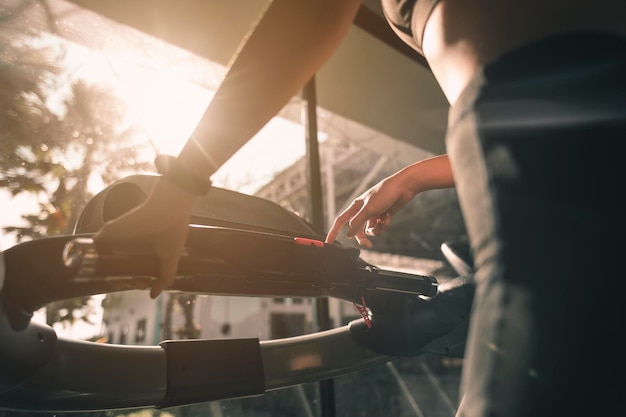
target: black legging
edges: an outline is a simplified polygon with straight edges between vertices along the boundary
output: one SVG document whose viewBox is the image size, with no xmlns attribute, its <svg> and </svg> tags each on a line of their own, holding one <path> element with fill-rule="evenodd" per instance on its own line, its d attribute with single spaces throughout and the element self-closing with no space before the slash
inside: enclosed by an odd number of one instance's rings
<svg viewBox="0 0 626 417">
<path fill-rule="evenodd" d="M 546 40 L 514 51 L 484 68 L 450 111 L 447 144 L 477 268 L 475 298 L 462 385 L 463 400 L 458 414 L 464 416 L 607 416 L 626 415 L 622 397 L 626 391 L 626 356 L 620 349 L 623 329 L 626 271 L 623 267 L 626 206 L 623 199 L 626 186 L 621 150 L 626 139 L 626 41 L 601 33 L 578 33 Z"/>
</svg>

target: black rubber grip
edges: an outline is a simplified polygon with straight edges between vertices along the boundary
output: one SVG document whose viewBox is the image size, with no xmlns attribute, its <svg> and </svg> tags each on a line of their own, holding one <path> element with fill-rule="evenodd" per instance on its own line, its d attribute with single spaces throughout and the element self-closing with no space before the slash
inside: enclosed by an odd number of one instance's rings
<svg viewBox="0 0 626 417">
<path fill-rule="evenodd" d="M 200 340 L 166 341 L 159 344 L 166 350 L 167 370 L 167 389 L 165 398 L 158 408 L 163 408 L 223 399 L 263 394 L 265 390 L 265 378 L 260 344 L 258 339 L 225 339 L 221 340 Z"/>
<path fill-rule="evenodd" d="M 377 276 L 374 280 L 374 289 L 407 293 L 420 294 L 431 297 L 437 294 L 438 288 L 438 283 L 435 277 L 418 275 L 380 269 L 376 269 Z"/>
</svg>

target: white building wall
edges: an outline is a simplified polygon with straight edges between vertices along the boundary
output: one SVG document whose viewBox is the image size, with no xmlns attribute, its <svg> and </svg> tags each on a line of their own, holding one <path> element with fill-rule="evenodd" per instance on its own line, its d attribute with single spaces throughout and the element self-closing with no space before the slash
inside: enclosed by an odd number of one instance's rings
<svg viewBox="0 0 626 417">
<path fill-rule="evenodd" d="M 160 336 L 160 322 L 159 308 L 160 300 L 151 300 L 147 291 L 135 290 L 108 294 L 103 303 L 104 310 L 103 317 L 104 328 L 103 332 L 107 339 L 108 343 L 123 344 L 135 344 L 144 345 L 157 344 Z"/>
</svg>

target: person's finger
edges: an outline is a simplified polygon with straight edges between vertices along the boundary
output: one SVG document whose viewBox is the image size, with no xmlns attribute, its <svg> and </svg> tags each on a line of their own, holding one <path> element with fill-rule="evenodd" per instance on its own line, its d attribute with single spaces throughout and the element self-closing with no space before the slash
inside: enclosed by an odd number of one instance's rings
<svg viewBox="0 0 626 417">
<path fill-rule="evenodd" d="M 387 230 L 391 223 L 391 214 L 387 212 L 380 217 L 371 222 L 371 226 L 369 220 L 366 230 L 366 234 L 370 236 L 377 236 L 383 233 Z"/>
<path fill-rule="evenodd" d="M 187 236 L 187 229 L 180 229 L 170 235 L 168 240 L 164 240 L 156 243 L 154 249 L 159 260 L 159 275 L 157 280 L 152 286 L 150 293 L 150 297 L 154 299 L 163 291 L 170 287 L 174 282 L 177 275 L 179 262 L 184 250 L 184 246 Z"/>
<path fill-rule="evenodd" d="M 335 219 L 331 228 L 326 237 L 325 242 L 328 243 L 332 243 L 335 241 L 341 230 L 350 220 L 354 214 L 358 213 L 362 206 L 362 201 L 360 204 L 356 201 L 355 201 Z"/>
<path fill-rule="evenodd" d="M 381 222 L 376 222 L 373 226 L 366 228 L 365 233 L 369 236 L 378 236 L 382 234 L 387 229 L 387 225 Z"/>
<path fill-rule="evenodd" d="M 371 248 L 373 247 L 372 243 L 365 235 L 364 231 L 362 230 L 361 230 L 355 234 L 354 237 L 357 242 L 360 246 L 365 246 L 363 247 Z"/>
<path fill-rule="evenodd" d="M 360 210 L 352 217 L 348 223 L 349 227 L 347 233 L 348 238 L 356 237 L 356 234 L 360 233 L 363 237 L 363 231 L 366 227 L 368 220 L 373 217 L 371 213 L 368 212 L 367 205 L 363 204 Z"/>
<path fill-rule="evenodd" d="M 342 223 L 339 217 L 334 220 L 334 222 L 325 239 L 325 243 L 333 243 L 336 239 L 341 229 L 345 223 Z"/>
<path fill-rule="evenodd" d="M 176 276 L 178 267 L 178 258 L 170 258 L 168 259 L 161 259 L 161 263 L 159 272 L 159 276 L 152 286 L 150 292 L 150 296 L 152 299 L 156 299 L 160 293 L 171 286 L 175 281 Z"/>
</svg>

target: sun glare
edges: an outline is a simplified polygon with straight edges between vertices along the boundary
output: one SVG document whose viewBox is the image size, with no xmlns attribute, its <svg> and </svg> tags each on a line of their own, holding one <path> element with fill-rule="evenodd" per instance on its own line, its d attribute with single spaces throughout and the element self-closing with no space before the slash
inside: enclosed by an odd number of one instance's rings
<svg viewBox="0 0 626 417">
<path fill-rule="evenodd" d="M 165 74 L 125 65 L 118 65 L 118 84 L 123 95 L 129 106 L 130 117 L 138 123 L 145 132 L 156 154 L 178 155 L 200 120 L 214 93 L 208 89 L 188 82 L 170 73 Z M 265 183 L 271 180 L 274 174 L 283 170 L 305 154 L 304 129 L 301 124 L 281 117 L 275 117 L 213 176 L 214 185 L 252 194 Z"/>
<path fill-rule="evenodd" d="M 129 117 L 142 128 L 151 144 L 155 154 L 178 155 L 200 120 L 215 93 L 207 88 L 191 83 L 171 72 L 162 73 L 125 63 L 116 63 L 115 68 L 117 76 L 116 83 L 120 95 L 129 106 Z M 301 124 L 281 117 L 275 117 L 215 174 L 213 180 L 215 185 L 249 193 L 253 193 L 276 174 L 305 154 L 304 129 Z M 153 158 L 154 154 L 146 157 Z"/>
<path fill-rule="evenodd" d="M 137 121 L 145 131 L 156 152 L 173 155 L 178 154 L 200 119 L 214 93 L 200 86 L 188 83 L 169 74 L 164 75 L 154 71 L 141 71 L 129 65 L 120 76 L 120 83 L 122 91 L 128 104 L 131 118 Z"/>
</svg>

